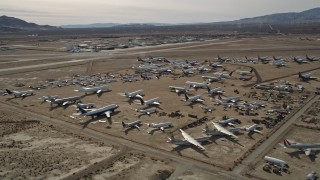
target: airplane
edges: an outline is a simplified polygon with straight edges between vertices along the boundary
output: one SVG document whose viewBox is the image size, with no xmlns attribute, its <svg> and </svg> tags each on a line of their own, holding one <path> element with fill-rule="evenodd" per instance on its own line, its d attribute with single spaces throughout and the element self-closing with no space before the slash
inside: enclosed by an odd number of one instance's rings
<svg viewBox="0 0 320 180">
<path fill-rule="evenodd" d="M 219 63 L 211 63 L 209 60 L 209 65 L 214 68 L 223 68 L 223 65 Z"/>
<path fill-rule="evenodd" d="M 258 124 L 253 124 L 253 125 L 245 127 L 240 128 L 242 129 L 249 132 L 250 133 L 255 133 L 264 134 L 262 132 L 256 129 L 258 126 Z"/>
<path fill-rule="evenodd" d="M 250 62 L 257 62 L 258 60 L 258 58 L 249 57 L 249 59 L 246 55 L 245 58 L 245 59 Z"/>
<path fill-rule="evenodd" d="M 232 61 L 233 61 L 231 58 L 227 57 L 220 57 L 218 54 L 218 60 L 221 61 L 225 62 Z"/>
<path fill-rule="evenodd" d="M 185 86 L 187 87 L 181 87 L 173 86 L 169 86 L 170 90 L 175 92 L 179 94 L 180 93 L 184 93 L 188 92 L 189 88 L 190 90 L 190 85 Z"/>
<path fill-rule="evenodd" d="M 275 61 L 279 60 L 283 60 L 281 61 L 285 60 L 281 57 L 283 56 L 277 56 L 279 57 L 273 56 L 273 58 Z"/>
<path fill-rule="evenodd" d="M 251 79 L 255 76 L 252 76 L 248 77 L 241 77 L 238 79 L 244 81 L 248 81 L 253 80 Z"/>
<path fill-rule="evenodd" d="M 15 97 L 15 98 L 19 97 L 23 97 L 23 98 L 27 96 L 31 96 L 34 95 L 34 91 L 33 90 L 19 91 L 10 91 L 9 89 L 5 89 L 6 91 L 7 92 L 3 93 L 4 97 L 6 95 L 10 95 Z"/>
<path fill-rule="evenodd" d="M 209 82 L 217 82 L 222 80 L 222 78 L 218 76 L 202 76 L 203 79 Z"/>
<path fill-rule="evenodd" d="M 184 75 L 192 75 L 195 73 L 190 69 L 183 69 L 182 71 Z"/>
<path fill-rule="evenodd" d="M 50 103 L 50 100 L 55 99 L 59 98 L 58 97 L 57 95 L 50 95 L 48 96 L 43 96 L 40 98 L 39 99 L 43 100 L 43 102 L 49 101 Z"/>
<path fill-rule="evenodd" d="M 211 70 L 211 69 L 208 68 L 204 66 L 201 66 L 196 69 L 201 73 L 207 72 Z"/>
<path fill-rule="evenodd" d="M 207 85 L 207 91 L 209 94 L 216 95 L 220 95 L 224 93 L 224 91 L 220 89 L 222 88 L 219 87 L 210 89 Z"/>
<path fill-rule="evenodd" d="M 309 156 L 311 154 L 313 150 L 320 150 L 320 144 L 304 144 L 290 141 L 286 139 L 284 139 L 283 145 L 281 144 L 279 144 L 286 148 L 291 148 L 300 150 L 304 151 L 307 156 Z"/>
<path fill-rule="evenodd" d="M 307 63 L 309 62 L 300 57 L 298 57 L 294 56 L 296 57 L 291 57 L 291 59 L 299 64 Z"/>
<path fill-rule="evenodd" d="M 201 95 L 190 96 L 190 98 L 185 92 L 184 96 L 185 94 L 185 98 L 184 101 L 193 102 L 203 102 L 204 100 L 201 96 Z"/>
<path fill-rule="evenodd" d="M 94 103 L 79 103 L 75 105 L 74 106 L 79 109 L 79 107 L 83 108 L 84 109 L 89 109 L 94 108 L 95 104 L 94 106 Z"/>
<path fill-rule="evenodd" d="M 85 94 L 90 93 L 94 93 L 99 94 L 105 91 L 110 91 L 110 87 L 111 86 L 107 85 L 96 87 L 89 88 L 78 86 L 77 84 L 76 88 L 77 89 L 73 91 L 80 92 L 85 92 Z"/>
<path fill-rule="evenodd" d="M 137 98 L 140 100 L 140 104 L 143 105 L 151 106 L 152 105 L 160 105 L 160 99 L 161 98 L 157 97 L 149 100 L 144 100 L 141 98 Z"/>
<path fill-rule="evenodd" d="M 112 105 L 105 106 L 98 109 L 93 110 L 89 111 L 86 110 L 81 107 L 78 107 L 80 111 L 83 116 L 92 116 L 90 117 L 94 118 L 94 116 L 99 116 L 104 115 L 108 118 L 112 117 L 111 116 L 111 113 L 115 111 L 115 109 L 119 108 L 119 106 L 115 104 L 110 104 Z"/>
<path fill-rule="evenodd" d="M 191 136 L 181 129 L 180 130 L 180 131 L 182 134 L 185 140 L 175 140 L 174 138 L 170 138 L 170 140 L 169 142 L 173 143 L 171 144 L 180 145 L 194 145 L 198 147 L 203 150 L 205 150 L 205 149 L 200 143 L 202 142 L 209 141 L 210 137 L 206 137 L 196 138 L 191 137 Z"/>
<path fill-rule="evenodd" d="M 159 124 L 151 123 L 147 123 L 148 127 L 154 129 L 158 129 L 164 132 L 164 129 L 167 128 L 173 127 L 173 123 L 171 122 L 166 122 L 162 123 L 157 123 Z M 148 131 L 149 135 L 151 132 L 152 131 Z"/>
<path fill-rule="evenodd" d="M 214 129 L 208 129 L 210 128 L 206 125 L 208 124 L 206 124 L 204 129 L 203 130 L 204 134 L 212 136 L 222 136 L 226 135 L 233 136 L 235 134 L 233 133 L 238 133 L 240 130 L 240 128 L 233 128 L 229 130 L 226 130 L 230 132 L 227 134 L 223 132 L 221 132 L 225 130 L 220 131 L 222 130 L 219 128 L 220 130 L 216 129 L 218 128 Z M 233 135 L 230 135 L 231 132 Z"/>
<path fill-rule="evenodd" d="M 216 109 L 211 106 L 205 106 L 199 105 L 199 107 L 205 110 L 205 114 L 207 112 L 211 112 Z"/>
<path fill-rule="evenodd" d="M 150 63 L 150 64 L 158 61 L 165 62 L 170 62 L 164 57 L 150 57 L 147 59 L 142 59 L 141 57 L 137 57 L 137 61 L 140 61 L 146 63 Z"/>
<path fill-rule="evenodd" d="M 229 73 L 223 72 L 217 72 L 213 74 L 217 77 L 224 78 L 230 78 L 232 75 L 234 71 L 233 71 Z"/>
<path fill-rule="evenodd" d="M 311 76 L 311 73 L 303 74 L 300 72 L 298 74 L 300 79 L 303 81 L 316 80 L 317 78 L 318 77 Z"/>
<path fill-rule="evenodd" d="M 306 54 L 306 59 L 309 61 L 319 61 L 319 58 L 314 57 L 316 56 L 311 56 L 311 57 Z"/>
<path fill-rule="evenodd" d="M 237 73 L 241 75 L 247 75 L 252 74 L 252 73 L 254 69 L 253 68 L 249 71 L 236 70 L 236 74 Z"/>
<path fill-rule="evenodd" d="M 124 93 L 119 93 L 119 95 L 124 96 L 131 99 L 136 98 L 142 98 L 142 95 L 141 95 L 143 91 L 142 89 L 139 90 L 131 92 L 127 92 L 127 91 Z"/>
<path fill-rule="evenodd" d="M 126 123 L 122 121 L 121 123 L 122 123 L 123 128 L 131 128 L 129 129 L 133 128 L 137 128 L 139 130 L 140 127 L 139 126 L 141 125 L 141 121 L 139 120 L 134 121 L 129 123 Z"/>
<path fill-rule="evenodd" d="M 133 109 L 137 112 L 143 114 L 145 114 L 150 116 L 151 113 L 156 113 L 157 112 L 157 108 L 151 108 L 147 109 Z"/>
<path fill-rule="evenodd" d="M 273 61 L 273 65 L 274 65 L 278 67 L 282 67 L 287 66 L 286 62 L 282 60 L 275 60 Z"/>
<path fill-rule="evenodd" d="M 58 98 L 51 98 L 47 100 L 46 101 L 51 103 L 51 107 L 53 104 L 57 104 L 59 106 L 64 106 L 71 102 L 76 103 L 74 102 L 81 101 L 79 100 L 84 97 L 79 96 L 72 96 L 74 97 L 60 98 L 62 99 Z"/>
<path fill-rule="evenodd" d="M 219 124 L 223 126 L 230 126 L 234 127 L 236 124 L 233 123 L 238 122 L 238 120 L 234 118 L 228 118 L 230 119 L 222 120 L 218 121 Z"/>
<path fill-rule="evenodd" d="M 229 107 L 231 107 L 235 105 L 235 103 L 233 102 L 229 102 L 223 101 L 218 98 L 216 98 L 215 101 L 216 102 L 215 105 L 223 105 Z"/>
<path fill-rule="evenodd" d="M 292 92 L 293 90 L 291 86 L 287 85 L 277 85 L 279 86 L 274 86 L 273 89 L 277 91 L 281 91 Z"/>
<path fill-rule="evenodd" d="M 239 138 L 235 135 L 230 131 L 224 128 L 218 124 L 213 122 L 212 122 L 215 127 L 217 130 L 218 131 L 226 135 L 231 136 L 235 138 Z M 240 130 L 239 128 L 238 132 Z M 235 131 L 237 130 L 232 130 Z"/>
<path fill-rule="evenodd" d="M 218 98 L 222 101 L 225 102 L 233 102 L 233 103 L 239 100 L 240 100 L 241 97 L 239 96 L 231 96 L 222 98 L 219 94 Z"/>
<path fill-rule="evenodd" d="M 154 73 L 162 74 L 165 73 L 171 73 L 172 71 L 171 67 L 165 67 L 157 69 Z"/>
<path fill-rule="evenodd" d="M 275 158 L 269 156 L 265 156 L 264 159 L 266 163 L 270 165 L 274 165 L 279 166 L 279 167 L 288 169 L 289 167 L 289 166 L 285 161 Z"/>
<path fill-rule="evenodd" d="M 185 83 L 191 87 L 196 88 L 202 88 L 206 87 L 209 82 L 207 81 L 201 82 L 203 83 L 195 82 L 188 81 Z"/>
<path fill-rule="evenodd" d="M 43 85 L 39 85 L 37 86 L 27 86 L 30 88 L 36 90 L 46 89 L 48 87 Z"/>
<path fill-rule="evenodd" d="M 309 180 L 317 180 L 318 179 L 318 175 L 317 177 L 316 172 L 312 171 L 311 173 L 307 174 L 306 179 Z"/>
<path fill-rule="evenodd" d="M 273 60 L 268 57 L 269 56 L 262 57 L 261 58 L 259 54 L 258 56 L 258 60 L 262 62 L 263 64 L 267 64 L 269 62 Z"/>
</svg>

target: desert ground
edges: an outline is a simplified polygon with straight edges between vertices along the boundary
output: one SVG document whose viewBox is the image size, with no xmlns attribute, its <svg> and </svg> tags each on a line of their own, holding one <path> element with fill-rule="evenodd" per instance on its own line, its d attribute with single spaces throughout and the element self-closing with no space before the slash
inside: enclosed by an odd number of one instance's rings
<svg viewBox="0 0 320 180">
<path fill-rule="evenodd" d="M 67 43 L 80 43 L 84 41 L 101 41 L 95 38 L 82 40 L 62 39 L 46 42 L 27 39 L 15 39 L 5 43 L 13 49 L 0 52 L 0 89 L 13 89 L 17 91 L 27 90 L 29 86 L 45 85 L 45 89 L 35 90 L 33 96 L 22 98 L 15 98 L 8 96 L 0 97 L 4 118 L 1 150 L 7 154 L 2 166 L 9 168 L 1 172 L 2 177 L 10 179 L 19 177 L 48 179 L 52 178 L 93 179 L 210 179 L 210 176 L 219 178 L 251 178 L 233 171 L 244 159 L 278 130 L 300 109 L 314 97 L 315 88 L 320 86 L 319 81 L 301 82 L 297 76 L 298 72 L 311 72 L 315 76 L 320 77 L 320 61 L 301 64 L 292 61 L 290 56 L 298 56 L 305 57 L 305 54 L 320 57 L 318 36 L 313 36 L 311 41 L 302 41 L 295 35 L 288 36 L 266 36 L 245 38 L 211 39 L 206 41 L 168 44 L 146 47 L 134 47 L 126 49 L 104 50 L 97 52 L 70 53 L 65 50 Z M 167 63 L 160 63 L 165 67 L 171 67 L 174 73 L 164 74 L 159 78 L 151 74 L 152 80 L 142 80 L 132 67 L 140 64 L 136 57 L 146 58 L 150 56 L 157 57 L 165 57 L 169 60 L 197 60 L 200 64 L 191 68 L 194 72 L 202 65 L 209 67 L 209 62 L 217 62 L 217 55 L 238 58 L 264 56 L 282 56 L 287 63 L 286 67 L 277 68 L 272 63 L 266 64 L 247 62 L 224 62 L 223 68 L 213 68 L 209 71 L 188 76 L 184 75 L 182 70 Z M 275 115 L 266 115 L 267 110 L 281 108 L 285 102 L 291 111 L 285 119 L 271 127 L 259 123 L 262 134 L 255 133 L 251 135 L 244 131 L 239 132 L 238 139 L 212 136 L 209 141 L 202 145 L 207 149 L 203 151 L 194 146 L 177 146 L 167 142 L 169 137 L 173 136 L 177 139 L 184 139 L 179 130 L 182 129 L 194 137 L 206 136 L 203 132 L 205 125 L 213 129 L 211 121 L 216 122 L 226 116 L 242 120 L 238 127 L 253 125 L 253 120 L 263 120 L 267 117 L 275 118 Z M 220 87 L 225 91 L 224 96 L 241 96 L 241 100 L 248 102 L 264 102 L 266 106 L 255 110 L 253 115 L 244 115 L 243 111 L 215 104 L 215 96 L 208 94 L 206 89 L 192 89 L 187 93 L 191 96 L 200 94 L 205 101 L 201 104 L 184 102 L 184 96 L 170 91 L 169 86 L 186 86 L 186 81 L 203 82 L 202 76 L 212 76 L 220 71 L 234 72 L 231 78 L 227 78 L 220 82 L 212 82 L 209 87 Z M 93 118 L 80 116 L 73 105 L 62 107 L 45 102 L 41 98 L 49 95 L 58 95 L 59 97 L 82 96 L 82 103 L 94 103 L 97 108 L 110 104 L 116 104 L 120 106 L 109 120 L 104 117 Z M 80 76 L 94 78 L 99 77 L 109 81 L 111 91 L 102 93 L 102 95 L 75 92 L 76 86 L 72 83 L 63 83 L 63 88 L 49 83 L 68 81 Z M 133 110 L 147 108 L 118 94 L 143 88 L 144 94 L 143 99 L 160 98 L 161 104 L 157 109 L 157 113 L 148 115 L 139 114 Z M 283 93 L 275 91 L 267 91 L 255 88 L 255 85 L 266 84 L 280 85 L 290 81 L 291 86 L 303 85 L 305 90 L 301 92 Z M 159 123 L 161 122 L 172 122 L 174 127 L 160 131 L 156 130 L 149 134 L 148 123 Z M 266 174 L 262 171 L 263 162 L 259 161 L 252 176 L 267 179 L 277 178 L 277 176 Z M 123 129 L 120 121 L 131 122 L 138 119 L 142 121 L 141 128 Z M 255 70 L 251 81 L 239 81 L 240 76 L 237 71 L 250 71 L 251 67 Z M 7 158 L 13 156 L 36 165 L 30 169 L 16 165 L 17 158 Z M 125 82 L 121 79 L 127 75 L 134 75 L 140 80 L 135 82 Z M 51 162 L 46 162 L 46 155 L 38 152 L 46 152 L 46 148 L 50 149 L 47 156 L 55 155 Z M 306 138 L 316 137 L 318 130 L 298 139 L 302 141 Z M 86 137 L 90 133 L 99 133 L 99 141 Z M 213 112 L 206 112 L 198 105 L 214 107 Z M 292 131 L 292 136 L 302 121 L 297 119 Z M 282 98 L 275 98 L 271 101 L 266 99 L 275 94 L 281 94 Z M 300 178 L 305 176 L 305 171 L 296 171 Z M 313 116 L 318 117 L 316 111 L 301 117 Z M 18 110 L 23 114 L 12 114 L 11 109 Z M 119 38 L 110 41 L 124 42 L 126 40 Z M 257 157 L 262 159 L 264 155 L 271 152 L 264 152 Z M 178 111 L 181 116 L 168 116 Z M 54 166 L 43 170 L 46 163 Z M 278 148 L 270 153 L 273 154 L 279 153 Z M 205 118 L 205 122 L 198 122 L 200 118 Z M 191 165 L 185 167 L 181 161 Z M 26 169 L 18 174 L 18 169 Z M 46 122 L 45 118 L 50 118 L 50 122 Z M 7 163 L 14 165 L 6 167 Z M 296 163 L 297 159 L 290 159 Z M 59 127 L 54 126 L 56 121 Z M 292 169 L 293 175 L 296 169 Z"/>
</svg>

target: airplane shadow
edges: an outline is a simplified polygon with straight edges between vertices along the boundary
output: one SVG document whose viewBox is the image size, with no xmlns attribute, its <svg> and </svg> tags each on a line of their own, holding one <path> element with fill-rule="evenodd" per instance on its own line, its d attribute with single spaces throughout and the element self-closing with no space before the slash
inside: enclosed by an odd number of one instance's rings
<svg viewBox="0 0 320 180">
<path fill-rule="evenodd" d="M 188 104 L 186 105 L 193 109 L 194 105 L 199 104 L 203 104 L 201 105 L 207 106 L 202 102 L 191 102 Z"/>
<path fill-rule="evenodd" d="M 287 154 L 291 157 L 294 157 L 298 159 L 302 159 L 300 157 L 300 155 L 305 154 L 303 151 L 294 151 L 292 152 L 284 152 Z"/>
<path fill-rule="evenodd" d="M 209 156 L 205 153 L 206 152 L 202 150 L 195 146 L 191 145 L 179 145 L 181 146 L 174 147 L 171 151 L 171 152 L 175 152 L 174 151 L 178 153 L 181 157 L 182 156 L 181 151 L 182 151 L 187 148 L 191 148 L 192 149 L 200 154 L 201 154 L 206 157 L 209 158 Z M 202 145 L 210 144 L 210 142 L 205 142 L 207 143 L 202 143 Z"/>
<path fill-rule="evenodd" d="M 124 132 L 126 136 L 127 134 L 128 136 L 129 131 L 136 129 L 139 131 L 141 130 L 135 127 L 129 127 L 131 128 L 126 128 Z M 143 125 L 139 125 L 139 127 L 141 126 Z"/>
<path fill-rule="evenodd" d="M 86 121 L 87 122 L 79 123 L 82 125 L 82 129 L 83 129 L 87 128 L 90 123 L 103 119 L 105 119 L 105 117 L 101 116 L 97 116 L 99 117 L 96 117 Z M 108 122 L 112 120 L 108 119 Z"/>
</svg>

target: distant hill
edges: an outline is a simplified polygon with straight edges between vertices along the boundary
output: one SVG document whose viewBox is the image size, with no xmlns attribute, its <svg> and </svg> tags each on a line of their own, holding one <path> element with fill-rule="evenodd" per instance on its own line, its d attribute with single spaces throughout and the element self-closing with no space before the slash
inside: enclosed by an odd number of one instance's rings
<svg viewBox="0 0 320 180">
<path fill-rule="evenodd" d="M 268 15 L 250 18 L 247 18 L 234 21 L 227 22 L 227 23 L 256 24 L 260 23 L 277 24 L 284 24 L 282 23 L 289 24 L 301 23 L 316 22 L 320 22 L 320 8 L 316 8 L 312 9 L 301 12 L 281 13 Z"/>
<path fill-rule="evenodd" d="M 20 19 L 12 17 L 4 16 L 0 16 L 0 32 L 16 32 L 25 31 L 44 30 L 54 29 L 57 28 L 52 26 L 46 25 L 39 25 L 34 23 L 30 23 Z"/>
<path fill-rule="evenodd" d="M 134 27 L 151 26 L 167 26 L 171 24 L 161 23 L 130 23 L 126 24 L 116 23 L 95 23 L 93 24 L 86 24 L 68 25 L 63 25 L 59 27 L 64 28 L 101 28 L 118 27 Z"/>
</svg>

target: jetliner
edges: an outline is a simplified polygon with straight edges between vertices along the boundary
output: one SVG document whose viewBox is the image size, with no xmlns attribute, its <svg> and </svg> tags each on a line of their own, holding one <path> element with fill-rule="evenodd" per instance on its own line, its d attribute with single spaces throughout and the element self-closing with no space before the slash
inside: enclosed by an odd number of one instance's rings
<svg viewBox="0 0 320 180">
<path fill-rule="evenodd" d="M 296 57 L 291 57 L 292 59 L 293 60 L 299 64 L 302 64 L 307 63 L 309 62 L 300 57 L 298 57 L 294 56 Z"/>
<path fill-rule="evenodd" d="M 279 86 L 274 86 L 274 88 L 272 89 L 279 91 L 292 92 L 293 90 L 291 86 L 287 85 L 277 85 Z"/>
<path fill-rule="evenodd" d="M 197 70 L 201 73 L 207 72 L 211 70 L 212 69 L 207 68 L 209 67 L 204 66 L 200 66 L 200 68 L 199 66 Z"/>
<path fill-rule="evenodd" d="M 220 95 L 218 96 L 221 101 L 226 102 L 233 102 L 233 103 L 239 100 L 240 100 L 241 97 L 239 96 L 231 96 L 222 98 Z"/>
<path fill-rule="evenodd" d="M 228 62 L 233 61 L 231 58 L 227 57 L 220 57 L 218 54 L 218 59 L 219 61 Z"/>
<path fill-rule="evenodd" d="M 185 94 L 185 99 L 183 100 L 190 102 L 203 102 L 204 100 L 201 96 L 201 95 L 190 96 L 190 98 L 185 92 L 184 96 Z"/>
<path fill-rule="evenodd" d="M 57 95 L 51 95 L 47 96 L 43 96 L 40 98 L 38 98 L 44 101 L 42 102 L 46 102 L 49 101 L 50 103 L 50 100 L 55 99 L 59 98 L 58 97 Z"/>
<path fill-rule="evenodd" d="M 223 89 L 222 91 L 220 87 L 210 89 L 207 85 L 207 91 L 209 94 L 216 95 L 221 95 L 224 93 Z"/>
<path fill-rule="evenodd" d="M 108 118 L 112 117 L 111 116 L 111 113 L 115 111 L 119 106 L 115 104 L 110 104 L 112 105 L 105 106 L 101 108 L 89 111 L 86 110 L 81 107 L 78 107 L 80 111 L 83 116 L 91 116 L 93 118 L 96 116 L 98 116 L 96 117 L 104 115 Z"/>
<path fill-rule="evenodd" d="M 319 61 L 319 58 L 317 58 L 314 56 L 308 56 L 306 53 L 306 59 L 309 61 Z"/>
<path fill-rule="evenodd" d="M 249 59 L 246 55 L 245 58 L 245 59 L 250 62 L 257 62 L 258 60 L 258 58 L 249 57 Z"/>
<path fill-rule="evenodd" d="M 284 146 L 286 148 L 291 148 L 300 150 L 304 151 L 307 156 L 309 156 L 312 152 L 312 151 L 316 150 L 320 150 L 320 144 L 304 144 L 290 141 L 286 139 L 284 139 L 284 142 L 282 146 Z"/>
<path fill-rule="evenodd" d="M 238 79 L 244 81 L 248 81 L 253 80 L 251 79 L 255 76 L 252 76 L 248 77 L 241 77 Z"/>
<path fill-rule="evenodd" d="M 217 82 L 222 80 L 222 78 L 218 76 L 202 76 L 203 79 L 209 82 Z"/>
<path fill-rule="evenodd" d="M 140 101 L 141 105 L 145 105 L 149 106 L 156 105 L 160 105 L 160 99 L 161 98 L 157 97 L 149 100 L 143 100 L 142 98 L 138 98 Z"/>
<path fill-rule="evenodd" d="M 122 121 L 122 124 L 123 128 L 131 128 L 129 129 L 133 128 L 137 128 L 139 130 L 140 127 L 139 126 L 141 125 L 141 121 L 139 120 L 134 121 L 129 123 L 126 123 Z"/>
<path fill-rule="evenodd" d="M 262 62 L 263 64 L 267 64 L 269 62 L 273 60 L 268 57 L 269 56 L 262 57 L 261 58 L 259 54 L 258 56 L 258 60 Z"/>
<path fill-rule="evenodd" d="M 143 59 L 139 57 L 137 57 L 138 61 L 144 62 L 147 63 L 153 63 L 158 61 L 165 62 L 170 62 L 164 57 L 150 57 L 147 59 Z"/>
<path fill-rule="evenodd" d="M 181 87 L 173 86 L 169 86 L 170 90 L 175 92 L 179 94 L 180 93 L 185 93 L 189 91 L 190 87 L 190 85 L 185 86 L 187 87 Z"/>
<path fill-rule="evenodd" d="M 150 114 L 155 113 L 157 112 L 157 108 L 150 108 L 146 109 L 133 109 L 137 112 L 143 114 L 149 115 L 150 117 Z"/>
<path fill-rule="evenodd" d="M 300 79 L 303 81 L 315 80 L 318 78 L 310 75 L 312 74 L 310 73 L 302 74 L 300 71 L 298 74 Z"/>
<path fill-rule="evenodd" d="M 215 127 L 217 130 L 218 131 L 226 135 L 231 136 L 235 138 L 239 138 L 238 137 L 228 130 L 219 125 L 219 124 L 212 122 Z"/>
<path fill-rule="evenodd" d="M 253 70 L 253 68 L 249 71 L 236 70 L 236 74 L 237 73 L 241 75 L 247 75 L 252 74 Z"/>
<path fill-rule="evenodd" d="M 312 171 L 311 173 L 307 174 L 306 179 L 309 180 L 317 180 L 318 179 L 318 175 L 317 177 L 316 172 Z"/>
<path fill-rule="evenodd" d="M 59 106 L 65 106 L 70 103 L 74 103 L 78 101 L 80 101 L 80 99 L 84 98 L 80 96 L 72 96 L 74 97 L 60 98 L 62 99 L 58 98 L 51 98 L 46 101 L 51 103 L 51 107 L 53 104 L 57 104 Z"/>
<path fill-rule="evenodd" d="M 277 56 L 279 57 L 273 56 L 273 58 L 275 61 L 282 60 L 283 62 L 284 58 L 283 60 L 282 56 Z"/>
<path fill-rule="evenodd" d="M 223 126 L 230 126 L 234 127 L 236 124 L 233 123 L 237 122 L 237 119 L 233 118 L 228 118 L 230 119 L 222 120 L 218 121 L 219 124 Z"/>
<path fill-rule="evenodd" d="M 270 165 L 274 165 L 279 166 L 279 167 L 288 169 L 289 167 L 289 166 L 285 161 L 275 158 L 269 156 L 265 156 L 264 159 L 266 163 Z"/>
<path fill-rule="evenodd" d="M 218 98 L 216 98 L 215 101 L 216 103 L 214 104 L 219 105 L 223 105 L 229 107 L 231 107 L 235 105 L 235 103 L 233 102 L 229 102 L 223 101 Z"/>
<path fill-rule="evenodd" d="M 80 107 L 84 109 L 90 109 L 94 107 L 96 105 L 93 103 L 79 103 L 73 106 L 77 107 L 79 110 L 79 106 Z"/>
<path fill-rule="evenodd" d="M 223 72 L 217 72 L 213 74 L 217 77 L 224 78 L 230 78 L 232 75 L 234 71 L 233 71 L 229 73 L 225 72 L 221 71 Z"/>
<path fill-rule="evenodd" d="M 223 131 L 225 130 L 220 131 L 222 130 L 221 129 L 222 127 L 220 126 L 219 128 L 220 130 L 218 130 L 218 128 L 210 130 L 206 124 L 205 129 L 203 129 L 203 131 L 206 135 L 215 136 L 221 136 L 228 135 L 233 137 L 234 134 L 234 133 L 238 133 L 240 130 L 240 128 L 233 128 L 229 130 L 226 131 L 226 132 L 229 131 L 227 135 L 225 132 L 222 132 Z M 233 135 L 229 134 L 232 133 Z"/>
<path fill-rule="evenodd" d="M 173 123 L 171 122 L 166 122 L 162 123 L 157 123 L 159 124 L 151 123 L 147 123 L 148 127 L 154 129 L 158 129 L 164 132 L 164 129 L 167 128 L 173 127 Z M 149 135 L 151 132 L 152 131 L 148 131 Z"/>
<path fill-rule="evenodd" d="M 196 88 L 205 88 L 208 84 L 210 82 L 206 81 L 202 82 L 203 83 L 195 82 L 188 81 L 185 83 L 191 87 Z"/>
<path fill-rule="evenodd" d="M 36 90 L 46 89 L 48 87 L 43 85 L 39 85 L 37 86 L 27 86 L 30 88 Z"/>
<path fill-rule="evenodd" d="M 209 60 L 209 65 L 214 68 L 224 68 L 222 67 L 224 66 L 219 63 L 211 63 Z"/>
<path fill-rule="evenodd" d="M 183 69 L 182 71 L 184 75 L 192 75 L 195 73 L 190 69 Z"/>
<path fill-rule="evenodd" d="M 264 134 L 262 132 L 256 129 L 258 126 L 258 124 L 254 124 L 252 125 L 247 127 L 243 127 L 240 129 L 242 129 L 249 132 L 250 133 L 255 133 Z"/>
<path fill-rule="evenodd" d="M 143 92 L 143 90 L 141 89 L 136 91 L 131 92 L 127 92 L 127 91 L 124 93 L 118 93 L 122 96 L 124 96 L 131 99 L 136 98 L 142 98 L 142 95 L 141 95 Z"/>
<path fill-rule="evenodd" d="M 273 61 L 273 65 L 274 65 L 278 67 L 282 67 L 287 66 L 286 62 L 282 60 L 275 60 Z"/>
<path fill-rule="evenodd" d="M 180 130 L 181 132 L 185 140 L 186 141 L 180 140 L 170 139 L 170 141 L 172 144 L 181 145 L 190 145 L 192 144 L 198 147 L 203 150 L 205 150 L 205 149 L 200 143 L 200 142 L 204 142 L 209 140 L 210 137 L 206 137 L 196 138 L 196 139 L 192 137 L 184 131 L 181 128 Z"/>
<path fill-rule="evenodd" d="M 171 67 L 165 67 L 158 69 L 154 72 L 160 74 L 167 73 L 171 73 L 172 71 Z"/>
<path fill-rule="evenodd" d="M 15 97 L 15 98 L 19 97 L 23 97 L 23 98 L 27 96 L 31 96 L 34 95 L 34 91 L 33 90 L 21 91 L 10 91 L 9 89 L 5 89 L 6 91 L 7 92 L 2 95 L 10 95 Z"/>
<path fill-rule="evenodd" d="M 76 88 L 77 89 L 73 91 L 81 92 L 85 92 L 85 94 L 90 93 L 94 93 L 99 94 L 105 91 L 110 91 L 110 87 L 111 86 L 107 85 L 96 87 L 89 88 L 78 86 L 77 84 Z"/>
<path fill-rule="evenodd" d="M 205 110 L 205 114 L 207 112 L 211 112 L 216 109 L 211 106 L 207 106 L 199 105 L 199 107 Z"/>
</svg>

